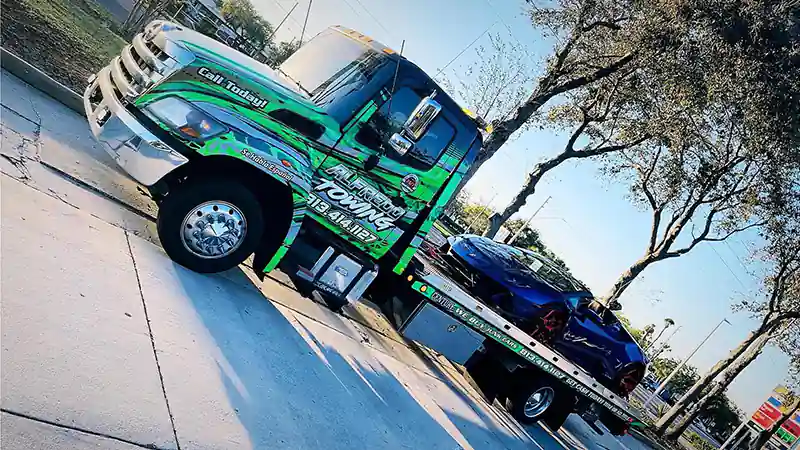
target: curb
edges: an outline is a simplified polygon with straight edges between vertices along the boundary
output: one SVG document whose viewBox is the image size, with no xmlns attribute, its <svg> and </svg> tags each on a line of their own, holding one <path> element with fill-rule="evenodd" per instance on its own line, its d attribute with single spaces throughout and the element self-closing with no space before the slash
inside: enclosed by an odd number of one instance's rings
<svg viewBox="0 0 800 450">
<path fill-rule="evenodd" d="M 40 70 L 4 48 L 0 46 L 0 64 L 2 68 L 21 79 L 35 88 L 43 92 L 81 115 L 85 115 L 82 96 L 50 77 Z"/>
</svg>

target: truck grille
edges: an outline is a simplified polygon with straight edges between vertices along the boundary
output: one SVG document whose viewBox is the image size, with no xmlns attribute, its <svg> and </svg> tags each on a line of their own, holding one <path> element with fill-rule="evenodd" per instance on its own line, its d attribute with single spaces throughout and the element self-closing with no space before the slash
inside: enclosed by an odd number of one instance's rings
<svg viewBox="0 0 800 450">
<path fill-rule="evenodd" d="M 132 100 L 142 94 L 151 86 L 164 78 L 165 69 L 171 68 L 174 64 L 167 53 L 152 41 L 145 42 L 141 33 L 134 38 L 132 43 L 124 48 L 121 54 L 112 60 L 110 66 L 111 77 L 118 91 L 124 99 Z"/>
</svg>

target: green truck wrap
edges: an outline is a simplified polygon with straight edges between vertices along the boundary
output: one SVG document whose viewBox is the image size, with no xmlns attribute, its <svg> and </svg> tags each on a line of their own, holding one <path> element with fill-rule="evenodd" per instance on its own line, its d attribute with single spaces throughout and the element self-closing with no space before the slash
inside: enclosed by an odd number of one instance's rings
<svg viewBox="0 0 800 450">
<path fill-rule="evenodd" d="M 477 124 L 420 69 L 386 47 L 352 30 L 333 26 L 307 43 L 276 71 L 208 37 L 168 22 L 154 22 L 89 83 L 84 99 L 92 131 L 127 172 L 165 200 L 187 179 L 196 178 L 201 165 L 203 177 L 220 170 L 219 176 L 236 180 L 238 169 L 228 163 L 231 158 L 256 169 L 275 182 L 261 187 L 251 181 L 248 187 L 261 202 L 263 218 L 291 217 L 290 223 L 270 225 L 269 235 L 281 234 L 280 245 L 268 245 L 270 258 L 257 258 L 259 272 L 273 270 L 289 250 L 305 224 L 313 222 L 337 237 L 362 259 L 386 264 L 389 270 L 401 273 L 444 205 L 451 198 L 480 147 L 481 138 Z M 194 235 L 183 233 L 188 248 L 198 255 L 196 266 L 210 266 L 209 259 L 220 259 L 253 229 L 236 208 L 230 210 L 230 215 L 215 217 L 216 208 L 206 221 L 183 224 L 195 227 Z M 420 112 L 424 126 L 418 136 L 410 136 L 407 126 L 413 113 Z M 157 170 L 141 173 L 155 165 L 150 155 L 164 148 L 168 149 L 171 166 L 159 161 Z M 212 226 L 231 221 L 243 223 L 238 230 L 223 229 L 224 238 L 215 240 L 201 236 L 218 237 Z M 426 102 L 435 106 L 428 121 L 417 107 Z M 193 269 L 190 255 L 169 255 Z M 291 214 L 270 210 L 291 203 Z M 291 201 L 273 202 L 276 197 L 287 197 Z M 213 269 L 224 268 L 232 264 L 216 264 Z M 184 251 L 176 244 L 174 252 Z"/>
</svg>

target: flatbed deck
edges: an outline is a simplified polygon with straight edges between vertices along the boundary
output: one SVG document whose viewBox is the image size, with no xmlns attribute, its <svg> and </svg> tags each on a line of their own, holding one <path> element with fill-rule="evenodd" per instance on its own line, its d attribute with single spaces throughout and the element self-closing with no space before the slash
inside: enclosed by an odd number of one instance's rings
<svg viewBox="0 0 800 450">
<path fill-rule="evenodd" d="M 422 295 L 431 303 L 482 335 L 504 346 L 531 364 L 559 380 L 580 395 L 602 406 L 617 417 L 631 424 L 642 424 L 640 417 L 627 405 L 627 400 L 609 390 L 582 368 L 571 362 L 555 351 L 533 338 L 466 291 L 456 282 L 437 269 L 435 262 L 420 252 L 415 257 L 415 270 L 411 284 L 412 289 Z"/>
</svg>

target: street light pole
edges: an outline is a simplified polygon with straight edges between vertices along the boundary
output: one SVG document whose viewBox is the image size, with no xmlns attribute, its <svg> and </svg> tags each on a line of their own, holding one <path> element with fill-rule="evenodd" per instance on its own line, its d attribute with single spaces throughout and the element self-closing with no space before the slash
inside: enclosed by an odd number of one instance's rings
<svg viewBox="0 0 800 450">
<path fill-rule="evenodd" d="M 540 206 L 530 217 L 517 231 L 511 238 L 510 240 L 506 241 L 506 244 L 513 245 L 514 242 L 524 229 L 528 227 L 529 224 L 533 219 L 548 202 L 552 197 L 548 196 L 545 200 Z"/>
<path fill-rule="evenodd" d="M 731 324 L 724 317 L 711 331 L 693 350 L 673 371 L 658 387 L 646 400 L 643 406 L 645 408 L 663 391 L 674 376 L 685 366 L 688 361 L 710 338 L 723 323 Z"/>
<path fill-rule="evenodd" d="M 746 419 L 741 422 L 740 426 L 735 429 L 724 443 L 721 445 L 720 450 L 732 448 L 734 446 L 730 445 L 733 444 L 734 440 L 737 440 L 742 430 L 746 427 L 749 420 Z"/>
</svg>

